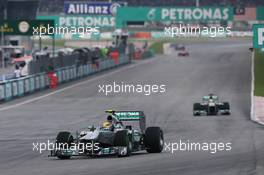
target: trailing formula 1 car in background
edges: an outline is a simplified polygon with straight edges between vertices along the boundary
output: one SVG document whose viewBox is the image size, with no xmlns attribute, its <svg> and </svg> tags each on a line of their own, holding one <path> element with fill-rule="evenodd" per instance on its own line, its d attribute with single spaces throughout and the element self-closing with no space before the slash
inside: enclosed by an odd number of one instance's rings
<svg viewBox="0 0 264 175">
<path fill-rule="evenodd" d="M 158 153 L 162 152 L 164 143 L 163 132 L 160 127 L 146 127 L 145 116 L 142 111 L 114 111 L 110 110 L 105 112 L 108 114 L 107 121 L 104 122 L 102 126 L 94 127 L 96 126 L 89 126 L 86 128 L 76 132 L 76 138 L 70 132 L 66 131 L 59 132 L 56 139 L 55 148 L 51 152 L 50 156 L 57 157 L 61 159 L 68 159 L 73 156 L 91 156 L 112 155 L 116 155 L 120 157 L 129 156 L 134 152 L 145 150 L 149 153 Z M 133 128 L 132 125 L 124 125 L 123 121 L 124 122 L 129 123 L 135 121 L 140 124 L 138 130 Z"/>
<path fill-rule="evenodd" d="M 189 56 L 190 55 L 188 51 L 187 51 L 185 47 L 183 49 L 178 52 L 178 56 L 184 56 L 182 57 Z"/>
<path fill-rule="evenodd" d="M 181 51 L 185 50 L 185 46 L 183 44 L 171 43 L 170 46 L 172 49 L 173 47 L 175 51 Z"/>
<path fill-rule="evenodd" d="M 193 108 L 193 114 L 194 116 L 205 115 L 215 115 L 219 114 L 226 115 L 230 115 L 230 104 L 227 102 L 219 102 L 218 100 L 218 96 L 217 96 L 213 94 L 209 94 L 208 96 L 203 96 L 203 102 L 201 103 L 194 103 Z"/>
</svg>

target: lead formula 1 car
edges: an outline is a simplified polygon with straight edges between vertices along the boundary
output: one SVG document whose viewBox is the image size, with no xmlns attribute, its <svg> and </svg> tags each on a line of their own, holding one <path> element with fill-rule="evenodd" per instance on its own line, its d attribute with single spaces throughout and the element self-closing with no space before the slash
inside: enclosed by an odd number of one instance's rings
<svg viewBox="0 0 264 175">
<path fill-rule="evenodd" d="M 129 156 L 134 152 L 145 150 L 149 153 L 158 153 L 162 152 L 164 144 L 163 132 L 160 127 L 146 127 L 146 121 L 144 113 L 141 111 L 114 111 L 110 110 L 105 112 L 108 114 L 107 121 L 102 124 L 104 125 L 96 127 L 94 126 L 89 126 L 86 128 L 76 132 L 75 138 L 70 132 L 66 131 L 59 132 L 56 138 L 55 144 L 54 148 L 49 156 L 57 157 L 61 159 L 68 159 L 73 156 L 91 156 L 112 155 L 116 155 L 120 157 Z M 134 122 L 139 123 L 139 130 L 134 129 L 132 125 L 124 125 L 124 122 L 129 123 Z"/>
<path fill-rule="evenodd" d="M 230 104 L 227 102 L 219 102 L 218 96 L 217 96 L 213 94 L 210 94 L 206 96 L 203 96 L 202 101 L 202 103 L 194 103 L 193 106 L 193 114 L 194 116 L 205 115 L 215 115 L 219 114 L 226 115 L 230 115 Z"/>
</svg>

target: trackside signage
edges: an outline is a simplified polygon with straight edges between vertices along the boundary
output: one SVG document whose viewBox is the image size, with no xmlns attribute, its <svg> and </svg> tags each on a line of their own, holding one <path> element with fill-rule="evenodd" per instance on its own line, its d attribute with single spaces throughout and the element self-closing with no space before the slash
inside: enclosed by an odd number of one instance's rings
<svg viewBox="0 0 264 175">
<path fill-rule="evenodd" d="M 142 7 L 122 7 L 118 9 L 117 14 L 117 26 L 127 21 L 177 21 L 179 22 L 184 21 L 229 21 L 233 20 L 233 8 L 231 7 L 170 7 L 162 8 Z"/>
<path fill-rule="evenodd" d="M 260 6 L 256 8 L 256 19 L 259 21 L 263 21 L 264 19 L 264 6 Z"/>
<path fill-rule="evenodd" d="M 50 19 L 46 19 L 48 20 L 1 20 L 0 23 L 0 33 L 4 32 L 2 33 L 5 35 L 25 35 L 29 36 L 33 35 L 37 32 L 39 32 L 40 28 L 46 28 L 49 26 L 54 26 L 54 21 Z"/>
<path fill-rule="evenodd" d="M 102 28 L 113 28 L 115 25 L 115 18 L 111 16 L 92 15 L 61 15 L 59 16 L 39 16 L 36 18 L 41 19 L 45 19 L 45 20 L 49 19 L 54 20 L 55 24 L 55 26 L 60 27 L 62 26 L 67 27 L 76 26 L 74 27 L 83 26 L 81 27 L 90 26 L 96 26 Z"/>
<path fill-rule="evenodd" d="M 161 15 L 161 17 L 160 15 L 161 20 L 184 20 L 182 21 L 191 20 L 215 20 L 229 20 L 232 14 L 231 15 L 232 10 L 229 8 L 163 8 L 159 10 L 161 11 Z"/>
<path fill-rule="evenodd" d="M 116 14 L 117 8 L 118 8 L 127 4 L 123 2 L 112 2 L 114 3 L 108 2 L 65 2 L 64 5 L 64 10 L 65 14 L 78 14 L 97 15 L 112 15 Z"/>
<path fill-rule="evenodd" d="M 264 24 L 254 24 L 253 27 L 253 47 L 256 48 L 264 48 Z"/>
</svg>

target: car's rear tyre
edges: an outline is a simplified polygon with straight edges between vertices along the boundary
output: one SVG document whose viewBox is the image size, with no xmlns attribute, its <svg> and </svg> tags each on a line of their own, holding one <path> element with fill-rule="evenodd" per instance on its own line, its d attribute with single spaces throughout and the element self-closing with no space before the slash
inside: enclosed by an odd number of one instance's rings
<svg viewBox="0 0 264 175">
<path fill-rule="evenodd" d="M 227 115 L 230 115 L 230 104 L 227 102 L 223 102 L 223 110 L 227 110 L 229 111 L 223 114 Z"/>
<path fill-rule="evenodd" d="M 118 157 L 121 157 L 130 156 L 132 152 L 133 146 L 132 141 L 129 135 L 127 130 L 124 130 L 116 132 L 114 142 L 114 146 L 121 147 L 122 150 L 122 147 L 126 147 L 126 152 L 127 153 L 123 154 L 119 151 L 118 153 Z"/>
<path fill-rule="evenodd" d="M 223 102 L 223 109 L 228 110 L 230 110 L 230 104 L 227 102 Z"/>
<path fill-rule="evenodd" d="M 144 141 L 147 153 L 158 153 L 162 152 L 164 144 L 164 141 L 163 132 L 160 127 L 148 127 L 145 132 L 145 136 Z"/>
<path fill-rule="evenodd" d="M 63 132 L 59 132 L 56 138 L 56 144 L 57 146 L 61 146 L 60 149 L 63 149 L 64 146 L 64 150 L 66 148 L 70 148 L 73 142 L 73 137 L 70 132 L 64 131 Z M 63 155 L 59 154 L 56 156 L 60 159 L 68 159 L 72 156 L 68 155 Z"/>
</svg>

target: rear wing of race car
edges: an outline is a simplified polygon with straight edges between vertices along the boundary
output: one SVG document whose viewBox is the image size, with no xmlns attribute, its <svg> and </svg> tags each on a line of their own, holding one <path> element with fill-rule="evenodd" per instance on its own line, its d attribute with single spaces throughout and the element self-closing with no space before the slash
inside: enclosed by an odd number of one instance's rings
<svg viewBox="0 0 264 175">
<path fill-rule="evenodd" d="M 106 113 L 112 114 L 114 116 L 120 121 L 139 121 L 139 125 L 142 132 L 144 133 L 146 126 L 146 121 L 145 116 L 143 111 L 119 111 L 107 110 Z"/>
</svg>

